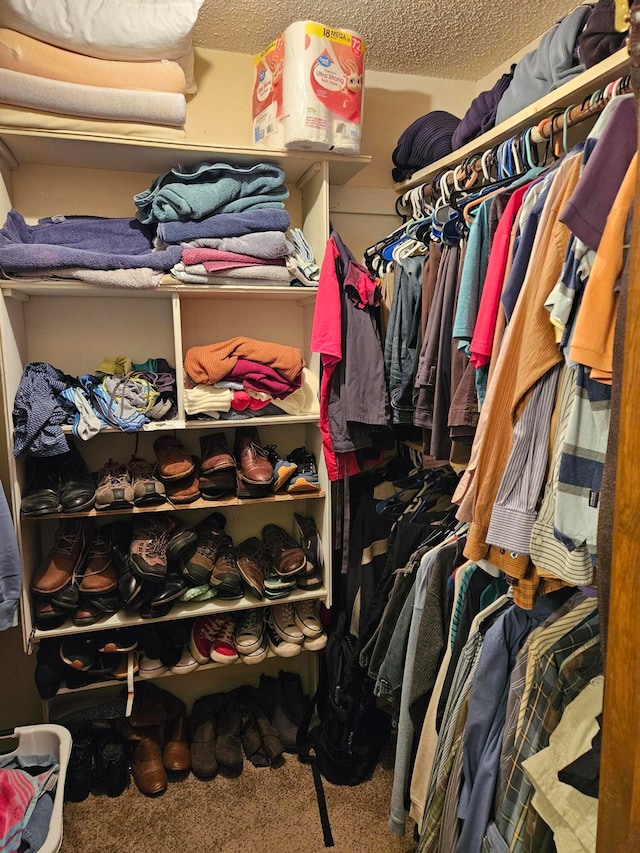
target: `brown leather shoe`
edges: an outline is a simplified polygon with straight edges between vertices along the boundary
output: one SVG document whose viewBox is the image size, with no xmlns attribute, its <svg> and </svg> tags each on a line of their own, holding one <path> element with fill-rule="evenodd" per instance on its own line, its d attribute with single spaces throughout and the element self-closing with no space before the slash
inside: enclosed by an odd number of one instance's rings
<svg viewBox="0 0 640 853">
<path fill-rule="evenodd" d="M 91 543 L 82 579 L 79 585 L 80 592 L 89 595 L 108 593 L 116 588 L 118 579 L 115 563 L 113 559 L 109 541 L 99 531 Z"/>
<path fill-rule="evenodd" d="M 85 519 L 68 519 L 60 522 L 57 527 L 54 547 L 47 556 L 35 574 L 31 584 L 33 592 L 43 595 L 51 595 L 63 589 L 71 582 L 73 575 L 79 571 L 85 560 L 89 543 L 88 524 Z"/>
<path fill-rule="evenodd" d="M 304 553 L 284 528 L 274 524 L 266 524 L 262 530 L 262 542 L 273 563 L 278 575 L 283 576 L 295 575 L 306 570 L 307 561 Z"/>
<path fill-rule="evenodd" d="M 185 715 L 181 715 L 174 718 L 168 722 L 165 737 L 165 743 L 163 753 L 163 763 L 166 770 L 174 772 L 183 772 L 189 770 L 191 765 L 190 752 L 187 736 L 187 728 Z"/>
<path fill-rule="evenodd" d="M 273 479 L 273 468 L 268 458 L 268 451 L 261 445 L 257 429 L 253 427 L 244 427 L 236 429 L 235 442 L 235 455 L 238 462 L 241 478 L 250 484 L 270 485 Z"/>
<path fill-rule="evenodd" d="M 155 440 L 153 446 L 158 462 L 158 469 L 160 476 L 165 483 L 186 478 L 195 472 L 195 465 L 191 456 L 184 448 L 180 441 L 173 436 L 161 436 Z"/>
<path fill-rule="evenodd" d="M 270 567 L 270 560 L 259 538 L 255 537 L 250 537 L 242 542 L 237 549 L 237 566 L 242 578 L 256 595 L 260 598 L 264 598 L 264 579 Z"/>
<path fill-rule="evenodd" d="M 194 469 L 192 473 L 186 477 L 179 480 L 169 481 L 165 482 L 166 496 L 171 503 L 178 504 L 188 504 L 193 502 L 200 497 L 198 461 L 197 457 L 192 457 L 194 465 Z"/>
<path fill-rule="evenodd" d="M 201 458 L 201 472 L 205 475 L 211 475 L 217 472 L 224 472 L 230 470 L 235 471 L 236 466 L 236 462 L 228 448 L 226 438 L 224 432 L 216 432 L 200 436 Z"/>
<path fill-rule="evenodd" d="M 159 743 L 159 734 L 158 729 L 147 728 L 138 730 L 136 737 L 142 738 L 135 742 L 131 762 L 132 774 L 137 787 L 144 795 L 155 796 L 164 792 L 167 787 L 167 776 L 163 761 L 161 749 Z"/>
</svg>

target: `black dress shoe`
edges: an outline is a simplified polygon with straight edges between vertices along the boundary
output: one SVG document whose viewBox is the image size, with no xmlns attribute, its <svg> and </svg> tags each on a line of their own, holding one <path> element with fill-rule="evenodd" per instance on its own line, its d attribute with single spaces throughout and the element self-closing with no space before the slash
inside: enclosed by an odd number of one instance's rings
<svg viewBox="0 0 640 853">
<path fill-rule="evenodd" d="M 122 738 L 113 732 L 104 732 L 97 736 L 94 743 L 93 793 L 104 793 L 110 797 L 119 796 L 128 786 L 130 778 L 130 766 L 129 759 L 125 751 Z"/>
<path fill-rule="evenodd" d="M 69 443 L 69 452 L 58 457 L 60 476 L 60 498 L 62 506 L 64 512 L 80 512 L 93 508 L 95 501 L 95 482 L 82 457 L 74 444 Z"/>
<path fill-rule="evenodd" d="M 161 608 L 166 604 L 171 603 L 179 599 L 188 586 L 183 578 L 173 573 L 169 573 L 162 587 L 157 590 L 150 601 L 151 608 Z"/>
<path fill-rule="evenodd" d="M 59 467 L 56 461 L 57 457 L 40 457 L 28 456 L 26 460 L 26 477 L 24 493 L 21 504 L 21 514 L 26 517 L 60 512 L 62 508 L 59 489 Z"/>
</svg>

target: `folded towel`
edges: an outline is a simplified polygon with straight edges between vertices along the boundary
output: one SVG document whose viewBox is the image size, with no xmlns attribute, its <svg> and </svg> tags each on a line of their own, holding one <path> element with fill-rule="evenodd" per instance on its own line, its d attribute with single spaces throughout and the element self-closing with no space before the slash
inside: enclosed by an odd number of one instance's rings
<svg viewBox="0 0 640 853">
<path fill-rule="evenodd" d="M 28 225 L 20 213 L 12 208 L 9 213 L 5 224 L 0 231 L 0 268 L 10 271 L 18 271 L 80 266 L 98 270 L 121 269 L 147 267 L 155 270 L 169 269 L 180 260 L 181 251 L 179 246 L 169 246 L 166 250 L 157 252 L 152 250 L 152 240 L 149 230 L 134 219 L 127 219 L 92 217 L 57 217 L 41 219 L 36 225 Z"/>
<path fill-rule="evenodd" d="M 0 68 L 49 79 L 109 88 L 159 91 L 184 94 L 186 87 L 185 71 L 176 63 L 168 60 L 137 62 L 106 60 L 83 55 L 51 45 L 10 29 L 0 28 Z"/>
<path fill-rule="evenodd" d="M 0 101 L 34 109 L 101 119 L 133 121 L 172 126 L 184 126 L 186 118 L 186 101 L 184 95 L 173 93 L 117 89 L 52 80 L 0 68 Z"/>
<path fill-rule="evenodd" d="M 180 262 L 172 267 L 171 272 L 176 278 L 182 281 L 192 283 L 213 284 L 220 283 L 220 278 L 247 279 L 255 280 L 257 284 L 272 282 L 289 282 L 293 279 L 290 271 L 283 266 L 256 265 L 248 267 L 240 267 L 214 273 L 207 271 L 205 265 L 199 264 L 186 266 Z"/>
<path fill-rule="evenodd" d="M 236 237 L 222 238 L 202 238 L 189 241 L 183 241 L 181 244 L 183 248 L 210 248 L 222 251 L 233 252 L 263 259 L 284 258 L 294 253 L 294 245 L 287 239 L 285 234 L 279 231 L 265 231 Z"/>
<path fill-rule="evenodd" d="M 83 283 L 95 286 L 137 289 L 151 289 L 160 285 L 163 273 L 146 267 L 130 269 L 96 270 L 79 267 L 64 267 L 56 269 L 41 269 L 34 273 L 5 276 L 10 280 L 49 280 L 53 281 L 76 280 Z"/>
<path fill-rule="evenodd" d="M 87 136 L 95 136 L 101 138 L 112 138 L 119 140 L 126 138 L 157 141 L 182 141 L 187 136 L 183 128 L 114 120 L 108 121 L 61 114 L 54 112 L 42 112 L 38 110 L 2 103 L 2 96 L 0 93 L 0 108 L 1 124 L 6 127 L 23 128 L 66 133 L 77 133 Z"/>
<path fill-rule="evenodd" d="M 275 209 L 258 209 L 256 210 L 247 210 L 241 213 L 223 213 L 210 216 L 203 219 L 198 222 L 191 221 L 177 222 L 160 222 L 157 227 L 157 237 L 166 244 L 172 244 L 187 240 L 202 238 L 219 238 L 234 237 L 262 231 L 278 231 L 285 232 L 290 226 L 290 216 L 285 210 Z"/>
<path fill-rule="evenodd" d="M 266 259 L 257 258 L 252 256 L 214 249 L 201 248 L 182 250 L 182 261 L 185 267 L 192 264 L 203 264 L 208 272 L 215 272 L 233 268 L 262 265 L 284 266 L 284 258 Z"/>
<path fill-rule="evenodd" d="M 228 374 L 241 357 L 270 366 L 287 379 L 292 381 L 299 375 L 305 364 L 300 348 L 255 339 L 247 337 L 238 336 L 230 339 L 206 345 L 189 348 L 185 354 L 184 367 L 188 375 L 197 384 L 212 384 Z"/>
<path fill-rule="evenodd" d="M 238 167 L 222 163 L 203 163 L 189 170 L 173 169 L 155 179 L 149 189 L 135 195 L 134 201 L 138 209 L 137 218 L 146 223 L 175 221 L 192 219 L 200 220 L 215 213 L 236 213 L 252 208 L 283 208 L 283 202 L 290 195 L 284 184 L 284 172 L 278 165 L 266 163 L 260 163 L 247 167 Z"/>
</svg>

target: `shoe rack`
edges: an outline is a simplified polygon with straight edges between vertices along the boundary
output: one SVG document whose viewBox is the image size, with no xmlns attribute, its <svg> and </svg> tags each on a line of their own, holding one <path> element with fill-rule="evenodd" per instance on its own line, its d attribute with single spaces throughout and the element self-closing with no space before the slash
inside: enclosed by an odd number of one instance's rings
<svg viewBox="0 0 640 853">
<path fill-rule="evenodd" d="M 49 281 L 0 279 L 1 378 L 9 486 L 7 497 L 13 513 L 23 565 L 21 620 L 25 651 L 31 652 L 42 638 L 156 621 L 168 621 L 256 606 L 256 599 L 248 596 L 235 601 L 178 602 L 168 615 L 150 621 L 121 611 L 90 626 L 76 627 L 70 620 L 60 628 L 44 631 L 34 625 L 30 593 L 32 575 L 53 544 L 57 521 L 69 513 L 21 519 L 20 508 L 25 475 L 23 458 L 13 459 L 12 406 L 25 364 L 42 360 L 74 376 L 93 372 L 105 356 L 129 355 L 135 363 L 163 356 L 176 368 L 178 414 L 174 420 L 155 422 L 136 434 L 107 428 L 87 442 L 74 439 L 90 470 L 96 472 L 109 457 L 125 463 L 133 454 L 154 461 L 153 441 L 162 433 L 175 434 L 190 453 L 199 455 L 199 438 L 205 431 L 224 429 L 229 447 L 233 447 L 235 426 L 257 425 L 262 445 L 275 444 L 282 456 L 303 445 L 316 456 L 321 492 L 310 494 L 275 494 L 258 500 L 228 497 L 215 501 L 200 500 L 180 509 L 169 504 L 138 509 L 89 511 L 77 515 L 92 517 L 96 525 L 143 511 L 175 513 L 191 526 L 216 509 L 227 517 L 227 529 L 235 544 L 260 532 L 264 524 L 275 523 L 294 533 L 293 512 L 313 518 L 325 548 L 324 586 L 310 592 L 293 591 L 288 600 L 314 598 L 331 605 L 331 489 L 323 462 L 317 415 L 263 417 L 239 421 L 187 421 L 184 413 L 182 362 L 187 348 L 240 335 L 301 347 L 307 365 L 318 373 L 318 359 L 309 348 L 316 292 L 311 288 L 238 285 L 232 281 L 218 286 L 163 285 L 154 290 L 130 290 L 93 287 L 62 279 Z M 135 216 L 134 194 L 148 187 L 154 178 L 175 166 L 217 161 L 234 163 L 277 162 L 284 168 L 290 197 L 286 205 L 294 227 L 301 227 L 320 264 L 329 230 L 329 183 L 344 183 L 367 164 L 370 158 L 301 152 L 263 152 L 250 149 L 236 150 L 79 136 L 75 134 L 0 128 L 0 214 L 2 221 L 13 206 L 30 222 L 56 214 Z M 247 668 L 234 665 L 223 670 L 241 670 L 232 679 L 247 678 Z M 220 670 L 214 663 L 206 669 Z"/>
</svg>

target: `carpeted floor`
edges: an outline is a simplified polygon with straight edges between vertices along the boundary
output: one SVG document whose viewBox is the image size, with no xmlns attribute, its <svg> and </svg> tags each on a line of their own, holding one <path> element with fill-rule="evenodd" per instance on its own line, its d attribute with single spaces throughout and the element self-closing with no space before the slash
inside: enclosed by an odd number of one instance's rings
<svg viewBox="0 0 640 853">
<path fill-rule="evenodd" d="M 311 770 L 292 755 L 287 755 L 284 766 L 276 769 L 255 768 L 245 760 L 242 776 L 232 779 L 219 777 L 209 782 L 202 782 L 190 774 L 185 780 L 172 783 L 163 795 L 153 799 L 143 796 L 132 782 L 123 795 L 113 799 L 91 796 L 84 803 L 66 803 L 64 813 L 64 836 L 61 853 L 186 853 L 316 853 L 325 850 Z M 412 840 L 413 822 L 408 818 L 405 837 L 400 839 L 390 833 L 387 825 L 393 776 L 393 745 L 389 744 L 371 780 L 352 788 L 324 783 L 335 853 L 409 853 L 416 848 Z"/>
</svg>

